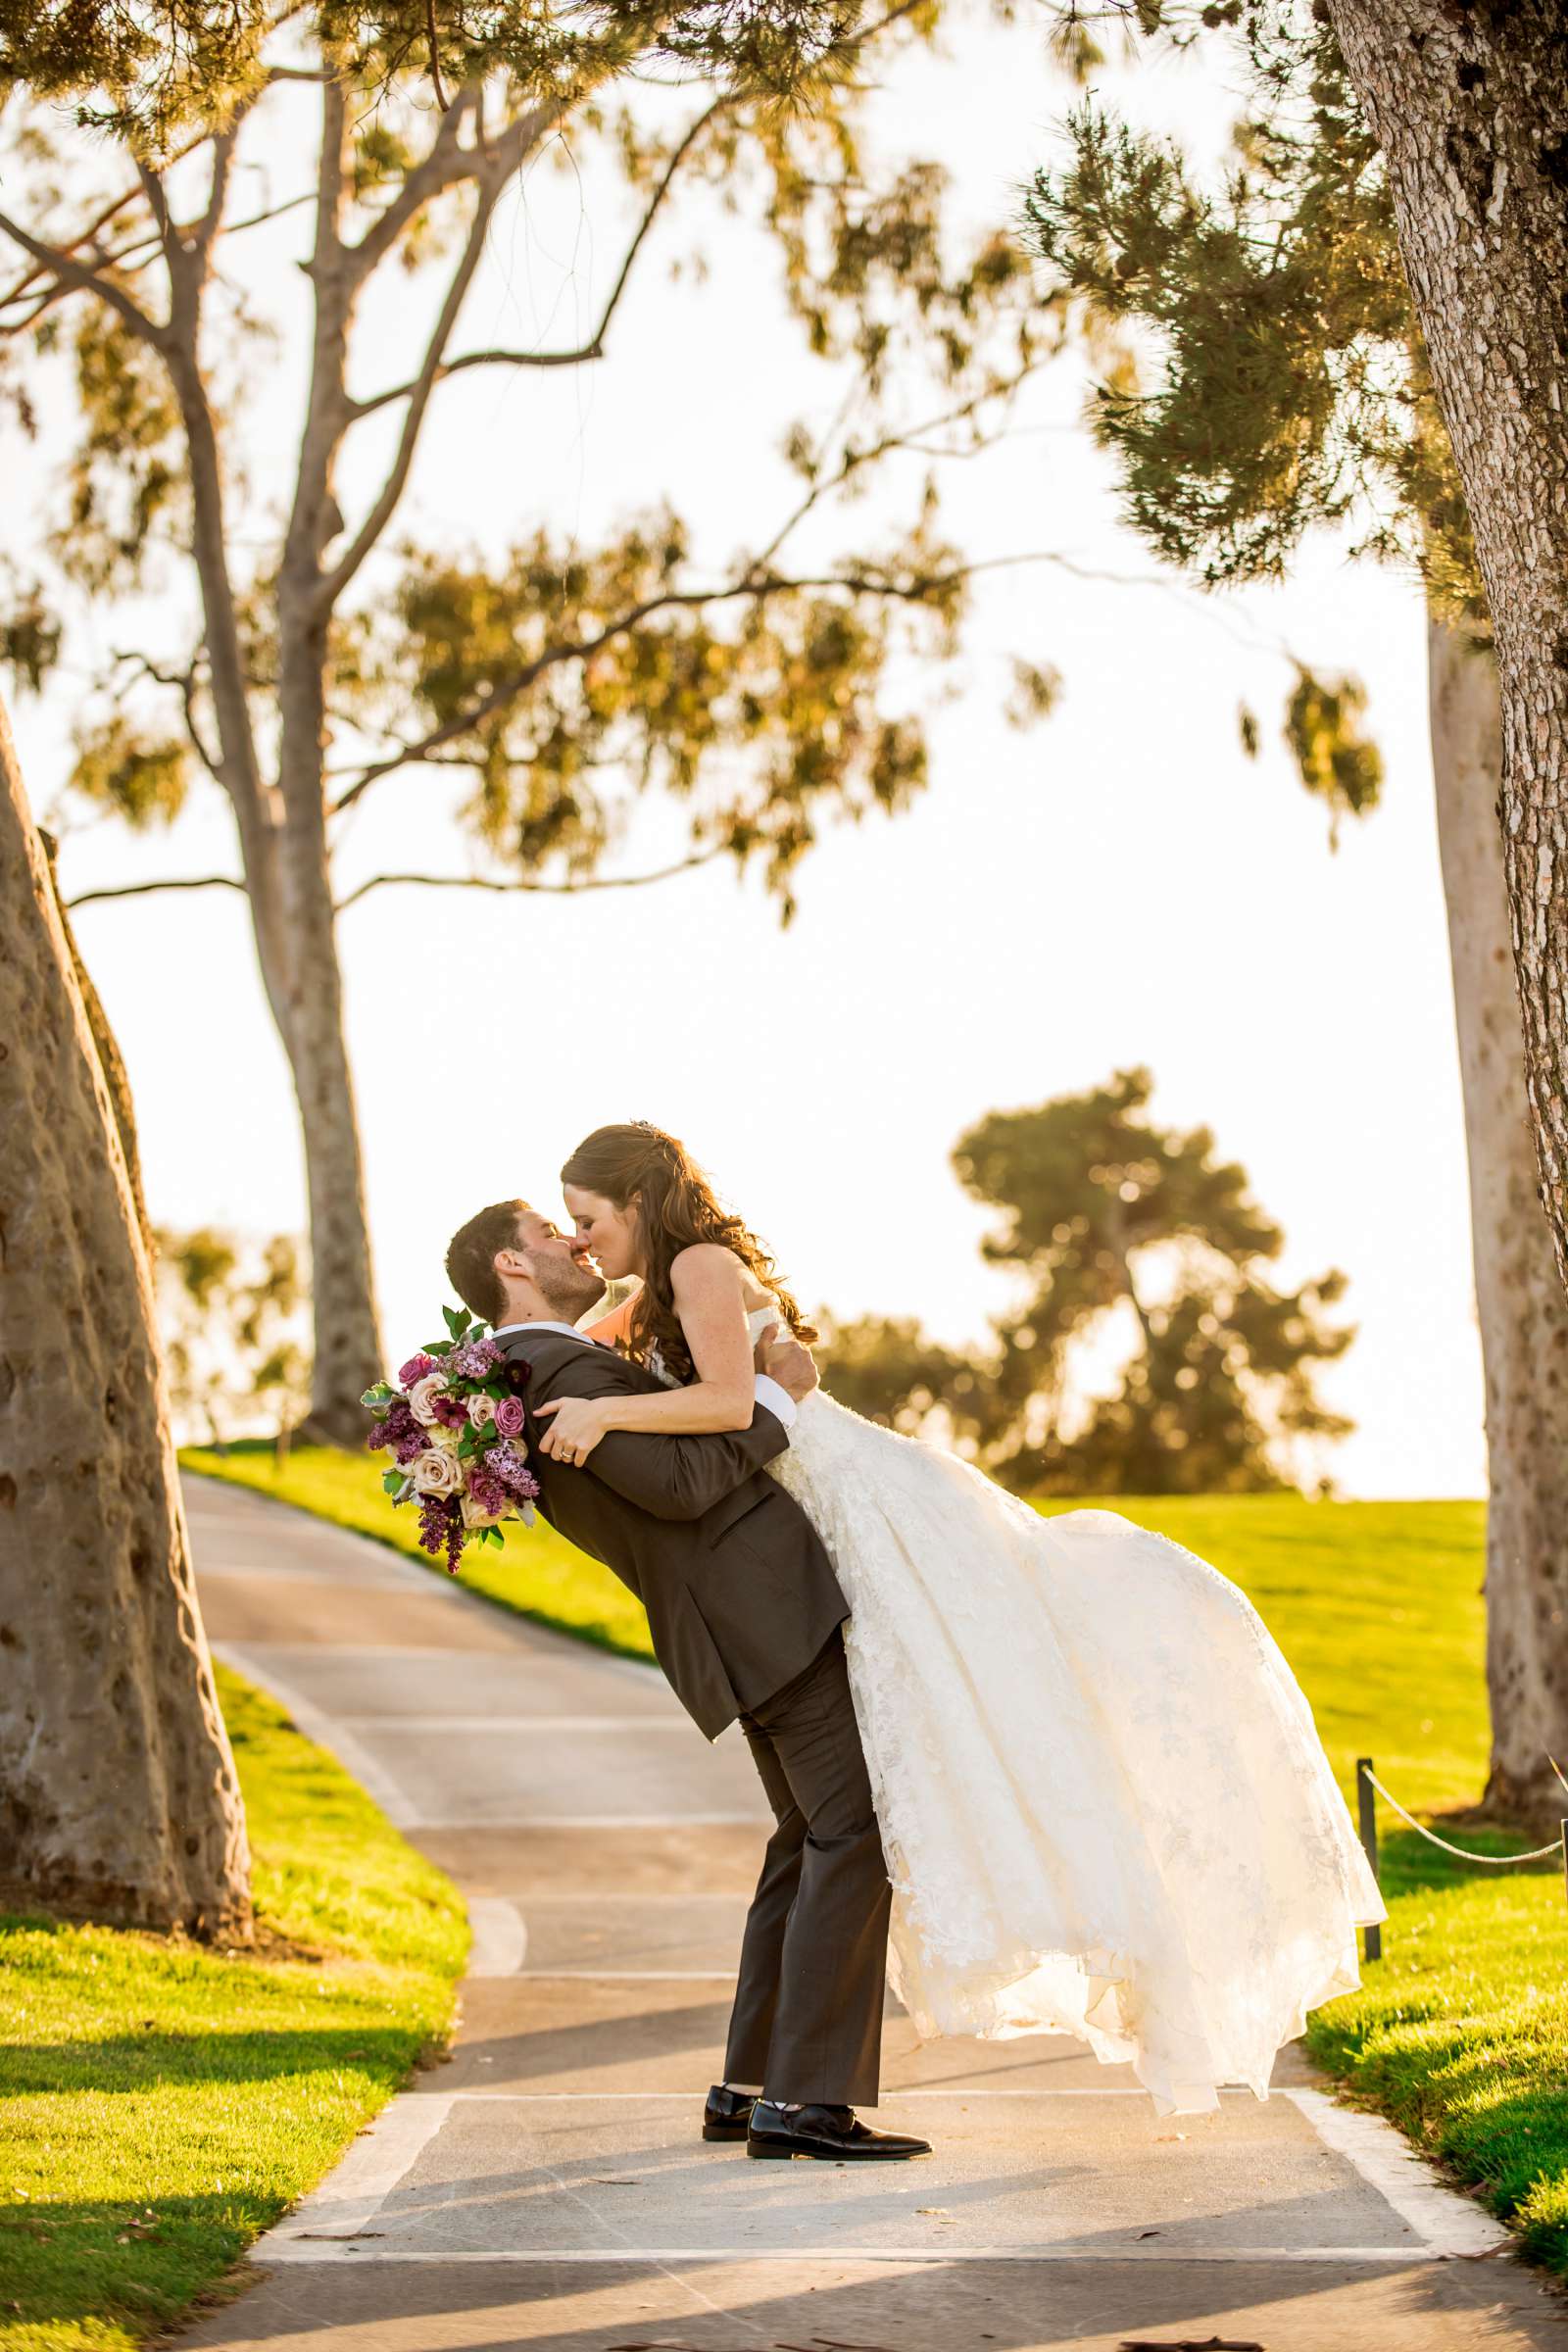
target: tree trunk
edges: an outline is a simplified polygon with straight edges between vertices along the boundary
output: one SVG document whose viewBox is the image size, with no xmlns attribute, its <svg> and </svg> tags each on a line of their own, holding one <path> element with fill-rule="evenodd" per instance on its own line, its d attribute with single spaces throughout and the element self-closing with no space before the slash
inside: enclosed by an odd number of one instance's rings
<svg viewBox="0 0 1568 2352">
<path fill-rule="evenodd" d="M 38 837 L 46 856 L 55 907 L 113 1108 L 115 1123 L 124 1161 L 140 1238 L 149 1259 L 157 1255 L 146 1210 L 133 1101 L 122 1055 L 94 982 L 80 955 L 67 908 L 59 891 L 56 841 L 42 830 Z"/>
<path fill-rule="evenodd" d="M 1523 1050 L 1511 959 L 1508 905 L 1495 805 L 1502 753 L 1496 662 L 1466 631 L 1434 620 L 1429 628 L 1431 731 L 1468 1149 L 1476 1298 L 1484 1365 L 1490 1492 L 1487 1538 L 1488 1675 L 1494 1734 L 1487 1804 L 1507 1815 L 1556 1819 L 1565 1807 L 1546 1756 L 1568 1756 L 1568 1304 L 1557 1273 L 1550 1232 L 1537 1198 L 1536 1154 L 1527 1111 Z"/>
<path fill-rule="evenodd" d="M 315 698 L 306 760 L 295 751 L 298 657 L 292 560 L 286 557 L 280 586 L 282 779 L 275 791 L 264 782 L 252 721 L 242 647 L 227 568 L 219 440 L 196 348 L 196 309 L 193 296 L 169 362 L 185 427 L 196 523 L 195 546 L 221 750 L 220 775 L 234 807 L 256 948 L 268 1001 L 290 1065 L 300 1118 L 307 1179 L 314 1349 L 312 1405 L 304 1428 L 310 1436 L 348 1445 L 361 1443 L 367 1422 L 359 1397 L 382 1370 L 356 1107 L 343 1029 L 342 993 L 325 838 L 322 710 L 327 650 L 325 614 L 309 616 L 306 669 Z M 343 96 L 333 87 L 326 92 L 327 118 L 341 150 Z M 322 167 L 330 187 L 342 176 Z"/>
<path fill-rule="evenodd" d="M 1568 33 L 1560 0 L 1327 0 L 1354 86 L 1387 160 L 1400 248 L 1464 489 L 1497 641 L 1503 738 L 1500 812 L 1514 961 L 1524 1019 L 1524 1060 L 1541 1190 L 1562 1280 L 1568 1281 Z"/>
<path fill-rule="evenodd" d="M 58 915 L 44 854 L 26 808 L 7 723 L 0 710 L 0 1518 L 5 1533 L 0 1592 L 0 1898 L 233 1939 L 249 1937 L 248 1856 L 243 1812 L 197 1605 L 153 1314 L 151 1281 L 109 1095 Z"/>
<path fill-rule="evenodd" d="M 362 1444 L 368 1423 L 360 1396 L 383 1369 L 370 1256 L 363 1163 L 355 1092 L 343 1025 L 342 985 L 327 864 L 320 783 L 316 784 L 315 808 L 290 813 L 284 845 L 289 964 L 284 1037 L 299 1109 L 307 1175 L 315 1348 L 311 1406 L 303 1434 L 349 1446 Z"/>
</svg>

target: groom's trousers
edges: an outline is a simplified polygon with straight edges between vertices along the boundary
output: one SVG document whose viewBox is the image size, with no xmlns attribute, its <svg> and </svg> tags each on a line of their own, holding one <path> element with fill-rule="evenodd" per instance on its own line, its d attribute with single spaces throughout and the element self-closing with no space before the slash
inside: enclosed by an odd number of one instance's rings
<svg viewBox="0 0 1568 2352">
<path fill-rule="evenodd" d="M 810 1668 L 740 1719 L 775 1820 L 746 1926 L 724 2069 L 727 2082 L 761 2087 L 769 2099 L 811 2104 L 871 2104 L 877 2097 L 891 1891 L 850 1686 L 841 1631 L 837 1630 Z"/>
</svg>

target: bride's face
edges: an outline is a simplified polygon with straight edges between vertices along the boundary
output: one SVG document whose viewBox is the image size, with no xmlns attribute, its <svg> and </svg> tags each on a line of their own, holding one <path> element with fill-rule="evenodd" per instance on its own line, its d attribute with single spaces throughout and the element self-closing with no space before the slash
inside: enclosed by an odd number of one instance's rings
<svg viewBox="0 0 1568 2352">
<path fill-rule="evenodd" d="M 606 1197 L 567 1184 L 564 1189 L 564 1200 L 575 1226 L 574 1245 L 579 1251 L 591 1256 L 607 1283 L 643 1272 L 636 1199 L 619 1208 Z"/>
</svg>

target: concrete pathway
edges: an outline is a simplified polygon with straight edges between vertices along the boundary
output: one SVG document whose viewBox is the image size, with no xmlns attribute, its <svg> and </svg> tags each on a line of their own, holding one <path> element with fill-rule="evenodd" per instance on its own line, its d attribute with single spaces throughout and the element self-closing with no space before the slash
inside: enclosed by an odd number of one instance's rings
<svg viewBox="0 0 1568 2352">
<path fill-rule="evenodd" d="M 471 2352 L 548 2346 L 575 2352 L 936 2352 L 1226 2342 L 1289 2352 L 1490 2352 L 1568 2344 L 1568 2302 L 1544 2287 L 1475 2204 L 1443 2188 L 1389 2128 L 1334 2105 L 1293 2053 L 1280 2062 L 1281 2096 L 1229 2095 L 1218 2117 L 1161 2122 L 1132 2080 L 1062 2040 L 920 2045 L 890 2001 L 881 2121 L 930 2135 L 935 2158 L 907 2167 L 762 2166 L 698 2137 L 701 2098 L 717 2072 L 741 1924 L 765 1826 L 760 1791 L 738 1732 L 706 1745 L 655 1673 L 532 1628 L 371 1544 L 216 1483 L 188 1485 L 202 1604 L 218 1653 L 279 1698 L 466 1892 L 477 1935 L 456 2053 L 389 2107 L 321 2188 L 254 2249 L 263 2282 L 182 2340 L 234 2352 L 321 2338 L 324 2352 Z"/>
</svg>

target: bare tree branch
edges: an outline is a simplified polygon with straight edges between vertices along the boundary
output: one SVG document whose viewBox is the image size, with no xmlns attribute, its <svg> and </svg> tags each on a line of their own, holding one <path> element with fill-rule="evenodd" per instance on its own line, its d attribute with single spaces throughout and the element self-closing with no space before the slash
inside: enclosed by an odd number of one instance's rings
<svg viewBox="0 0 1568 2352">
<path fill-rule="evenodd" d="M 105 888 L 86 892 L 67 902 L 68 907 L 73 910 L 93 903 L 131 898 L 165 892 L 197 891 L 220 886 L 246 895 L 246 884 L 232 877 L 215 875 L 195 878 L 178 878 Z"/>
<path fill-rule="evenodd" d="M 693 122 L 673 152 L 623 257 L 621 266 L 595 331 L 579 348 L 564 352 L 530 352 L 488 350 L 465 355 L 438 368 L 432 382 L 438 383 L 473 367 L 500 365 L 521 368 L 551 368 L 583 364 L 603 358 L 605 338 L 629 280 L 633 265 L 679 168 L 702 133 L 718 114 L 737 102 L 732 94 L 714 101 Z M 355 420 L 419 391 L 424 380 L 422 374 L 354 405 Z"/>
<path fill-rule="evenodd" d="M 417 375 L 414 380 L 398 447 L 382 488 L 346 552 L 322 578 L 318 594 L 321 606 L 329 611 L 382 534 L 406 488 L 425 412 L 440 372 L 447 346 L 482 255 L 490 221 L 503 190 L 526 155 L 564 112 L 561 102 L 539 106 L 518 117 L 491 147 L 483 144 L 483 121 L 475 98 L 476 148 L 473 174 L 479 183 L 474 217 L 460 260 L 451 277 Z"/>
<path fill-rule="evenodd" d="M 131 330 L 155 348 L 163 348 L 168 328 L 152 319 L 123 289 L 92 268 L 76 261 L 71 253 L 36 237 L 0 211 L 0 229 L 53 276 L 61 286 L 95 294 L 117 312 Z"/>
<path fill-rule="evenodd" d="M 581 367 L 585 361 L 604 359 L 604 339 L 627 286 L 638 253 L 676 173 L 713 118 L 737 101 L 726 95 L 703 110 L 673 152 L 626 250 L 594 332 L 573 351 L 466 351 L 462 360 L 445 360 L 435 370 L 435 383 L 442 383 L 469 367 Z M 355 421 L 421 390 L 424 371 L 366 400 L 355 400 Z"/>
<path fill-rule="evenodd" d="M 501 188 L 488 180 L 482 187 L 463 253 L 449 282 L 405 416 L 396 453 L 381 489 L 345 553 L 321 578 L 318 593 L 321 606 L 329 610 L 376 543 L 399 503 L 408 480 L 426 408 L 436 383 L 442 357 L 482 256 L 489 224 Z"/>
<path fill-rule="evenodd" d="M 472 890 L 497 894 L 577 895 L 582 893 L 635 888 L 657 883 L 707 864 L 731 852 L 728 842 L 715 844 L 685 858 L 640 874 L 547 882 L 527 878 L 502 879 L 474 876 L 446 876 L 417 873 L 382 873 L 368 879 L 337 903 L 335 911 L 341 913 L 373 891 L 388 886 L 412 886 Z"/>
<path fill-rule="evenodd" d="M 402 234 L 428 203 L 450 186 L 481 171 L 485 159 L 477 147 L 463 147 L 461 136 L 463 125 L 476 108 L 480 92 L 475 84 L 463 89 L 443 116 L 435 137 L 421 162 L 408 174 L 397 193 L 357 243 L 348 249 L 356 281 L 363 282 L 396 245 Z"/>
</svg>

